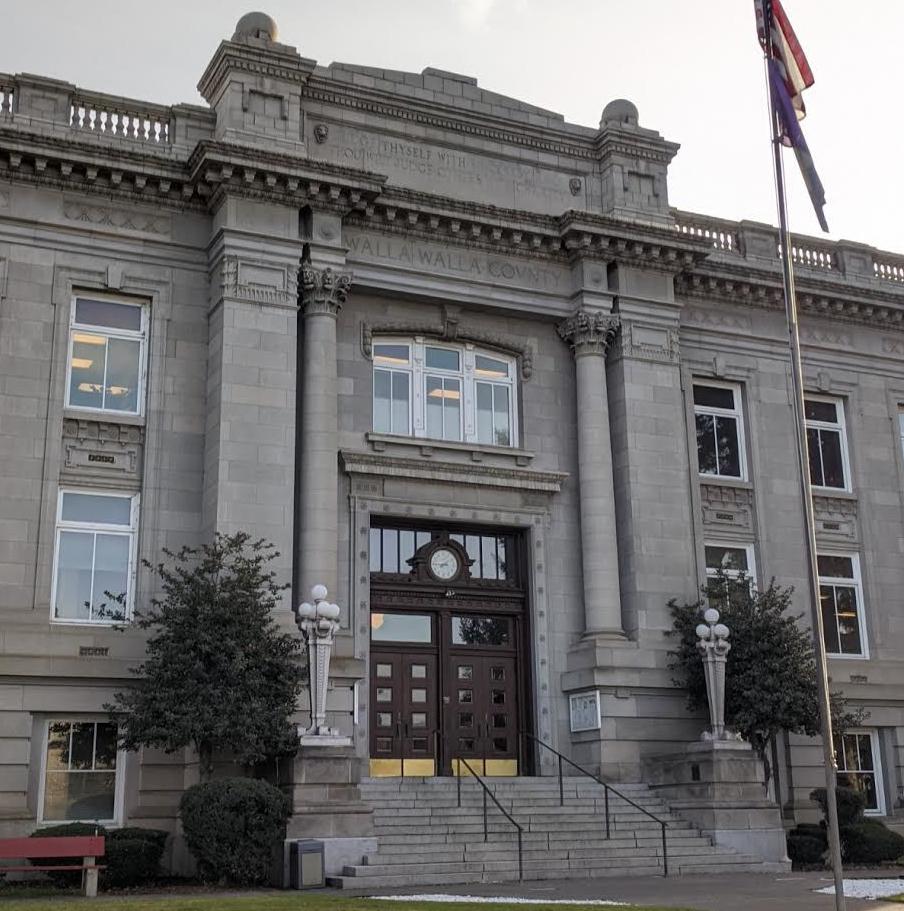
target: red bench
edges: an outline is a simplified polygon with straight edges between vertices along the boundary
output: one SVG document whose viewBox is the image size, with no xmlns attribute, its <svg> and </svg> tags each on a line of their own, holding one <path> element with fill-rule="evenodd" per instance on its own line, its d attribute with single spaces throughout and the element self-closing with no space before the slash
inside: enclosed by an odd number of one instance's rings
<svg viewBox="0 0 904 911">
<path fill-rule="evenodd" d="M 10 839 L 0 839 L 0 859 L 25 859 L 44 860 L 54 858 L 68 858 L 82 856 L 82 864 L 50 865 L 33 864 L 18 866 L 0 866 L 0 873 L 36 871 L 83 871 L 83 884 L 86 897 L 93 897 L 97 896 L 98 870 L 105 868 L 95 863 L 97 857 L 102 857 L 105 853 L 105 840 L 103 836 L 74 836 L 70 837 L 30 837 Z"/>
</svg>

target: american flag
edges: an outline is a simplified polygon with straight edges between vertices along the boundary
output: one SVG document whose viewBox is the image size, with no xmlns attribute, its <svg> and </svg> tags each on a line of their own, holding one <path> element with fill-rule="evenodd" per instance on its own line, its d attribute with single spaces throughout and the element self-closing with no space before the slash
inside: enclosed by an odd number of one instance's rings
<svg viewBox="0 0 904 911">
<path fill-rule="evenodd" d="M 767 50 L 767 22 L 771 23 L 771 40 L 773 56 L 799 121 L 804 119 L 806 111 L 802 95 L 803 91 L 814 84 L 814 78 L 806 57 L 780 1 L 781 0 L 754 0 L 759 40 L 763 48 Z"/>
</svg>

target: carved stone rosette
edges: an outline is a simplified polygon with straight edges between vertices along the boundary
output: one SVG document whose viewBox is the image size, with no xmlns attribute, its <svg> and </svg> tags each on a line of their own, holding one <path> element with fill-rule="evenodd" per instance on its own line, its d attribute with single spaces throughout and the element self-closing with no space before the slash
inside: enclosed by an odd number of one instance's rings
<svg viewBox="0 0 904 911">
<path fill-rule="evenodd" d="M 588 354 L 605 355 L 609 345 L 616 335 L 620 325 L 619 316 L 598 311 L 580 310 L 557 325 L 558 334 L 571 348 L 576 357 Z"/>
<path fill-rule="evenodd" d="M 336 316 L 348 297 L 353 277 L 352 273 L 338 273 L 330 267 L 320 269 L 304 262 L 301 267 L 302 299 L 304 315 L 326 314 Z"/>
</svg>

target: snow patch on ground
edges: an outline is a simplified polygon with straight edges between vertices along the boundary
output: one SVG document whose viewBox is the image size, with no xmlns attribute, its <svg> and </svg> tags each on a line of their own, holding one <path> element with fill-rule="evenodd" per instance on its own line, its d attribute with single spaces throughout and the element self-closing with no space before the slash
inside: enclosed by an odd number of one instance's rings
<svg viewBox="0 0 904 911">
<path fill-rule="evenodd" d="M 465 903 L 548 905 L 627 906 L 625 902 L 606 900 L 583 900 L 579 899 L 569 900 L 539 899 L 497 896 L 480 896 L 449 894 L 416 894 L 414 895 L 386 895 L 370 896 L 371 899 L 391 901 Z M 903 891 L 904 884 L 899 884 Z"/>
<path fill-rule="evenodd" d="M 846 897 L 865 899 L 881 899 L 904 893 L 904 879 L 897 878 L 895 879 L 860 879 L 844 880 L 844 893 Z M 835 894 L 834 885 L 816 891 L 823 894 Z"/>
</svg>

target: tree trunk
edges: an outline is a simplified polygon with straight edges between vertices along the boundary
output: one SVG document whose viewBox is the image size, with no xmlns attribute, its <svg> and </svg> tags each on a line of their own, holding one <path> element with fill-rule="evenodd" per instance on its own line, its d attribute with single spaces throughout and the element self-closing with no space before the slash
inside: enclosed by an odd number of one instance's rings
<svg viewBox="0 0 904 911">
<path fill-rule="evenodd" d="M 213 767 L 212 756 L 212 747 L 210 743 L 205 741 L 198 745 L 199 763 L 199 777 L 201 782 L 206 782 L 210 780 L 212 776 Z"/>
</svg>

